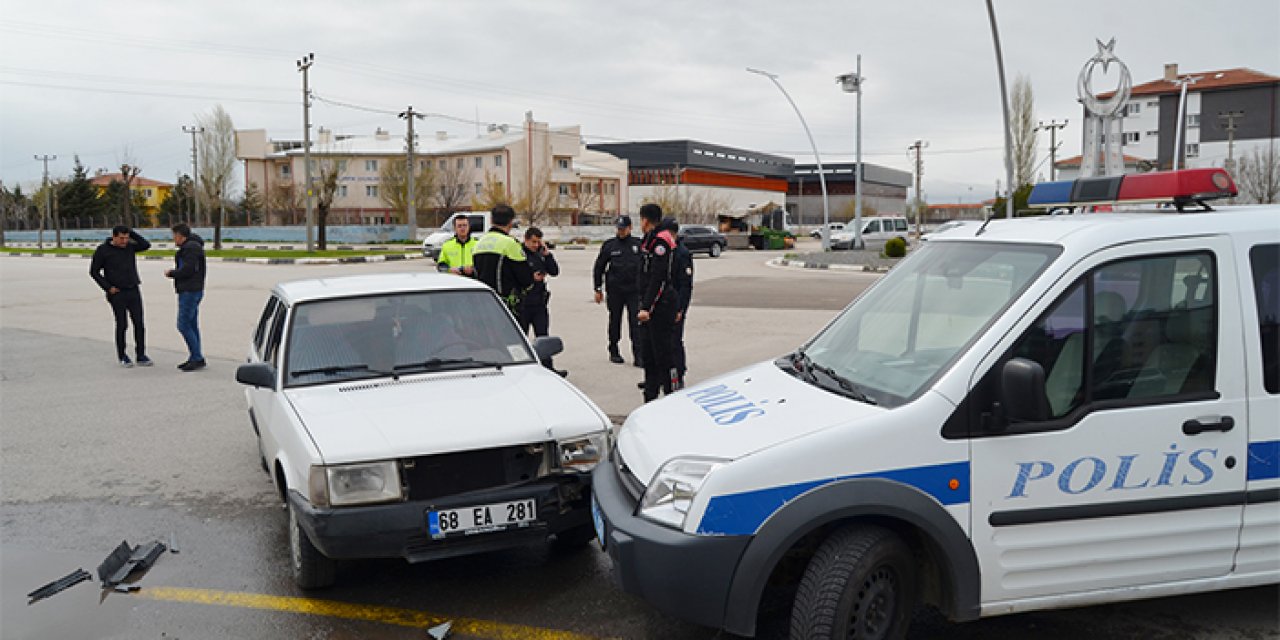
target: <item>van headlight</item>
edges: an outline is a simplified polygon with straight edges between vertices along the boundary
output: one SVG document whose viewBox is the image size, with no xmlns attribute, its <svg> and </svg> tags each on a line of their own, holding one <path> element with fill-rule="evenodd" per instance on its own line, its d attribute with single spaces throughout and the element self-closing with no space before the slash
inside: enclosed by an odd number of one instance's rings
<svg viewBox="0 0 1280 640">
<path fill-rule="evenodd" d="M 699 490 L 707 478 L 714 470 L 727 462 L 726 460 L 706 458 L 672 458 L 661 467 L 647 487 L 639 508 L 639 515 L 654 522 L 678 529 L 682 529 L 689 510 Z"/>
<path fill-rule="evenodd" d="M 403 497 L 398 465 L 396 461 L 382 461 L 380 462 L 311 467 L 310 484 L 312 503 L 317 506 L 346 506 L 397 501 Z"/>
<path fill-rule="evenodd" d="M 589 472 L 606 457 L 608 449 L 608 432 L 600 432 L 583 437 L 557 441 L 557 458 L 560 468 L 567 471 Z"/>
</svg>

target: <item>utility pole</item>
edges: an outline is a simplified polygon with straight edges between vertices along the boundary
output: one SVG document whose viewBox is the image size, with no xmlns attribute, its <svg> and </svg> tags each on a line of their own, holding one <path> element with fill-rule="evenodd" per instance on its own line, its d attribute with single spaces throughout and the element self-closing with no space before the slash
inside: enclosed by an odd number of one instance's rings
<svg viewBox="0 0 1280 640">
<path fill-rule="evenodd" d="M 923 167 L 922 150 L 928 147 L 928 143 L 921 140 L 916 140 L 913 144 L 908 147 L 908 154 L 914 154 L 915 174 L 915 217 L 916 235 L 917 239 L 921 237 L 921 210 L 922 206 L 921 193 L 921 182 Z"/>
<path fill-rule="evenodd" d="M 1041 122 L 1037 124 L 1036 130 L 1048 130 L 1051 138 L 1051 143 L 1049 152 L 1050 156 L 1050 182 L 1054 181 L 1056 177 L 1056 152 L 1060 145 L 1056 141 L 1056 131 L 1064 128 L 1069 121 L 1065 119 L 1061 122 L 1052 119 L 1048 124 Z"/>
<path fill-rule="evenodd" d="M 184 125 L 182 128 L 184 132 L 191 134 L 191 153 L 193 169 L 192 184 L 192 198 L 194 202 L 194 220 L 190 221 L 193 224 L 199 224 L 201 211 L 200 206 L 197 143 L 197 134 L 204 132 L 205 129 L 197 124 L 189 127 Z"/>
<path fill-rule="evenodd" d="M 406 144 L 407 154 L 407 200 L 406 211 L 408 240 L 415 243 L 417 238 L 414 152 L 416 145 L 416 138 L 414 132 L 414 119 L 424 119 L 424 115 L 414 111 L 411 105 L 397 116 L 406 120 L 407 124 Z"/>
<path fill-rule="evenodd" d="M 1218 112 L 1218 120 L 1226 122 L 1223 126 L 1228 135 L 1228 157 L 1223 167 L 1230 173 L 1234 174 L 1235 167 L 1234 156 L 1234 138 L 1237 127 L 1236 120 L 1244 118 L 1245 112 L 1241 111 L 1231 111 L 1227 112 Z"/>
<path fill-rule="evenodd" d="M 43 162 L 43 180 L 42 184 L 45 192 L 46 205 L 40 217 L 38 236 L 38 248 L 43 250 L 43 235 L 47 217 L 50 211 L 51 202 L 48 177 L 48 161 L 57 159 L 57 155 L 35 155 L 33 159 Z"/>
<path fill-rule="evenodd" d="M 314 53 L 309 53 L 297 61 L 297 68 L 302 73 L 304 126 L 304 191 L 306 215 L 306 245 L 308 253 L 314 251 L 314 218 L 310 147 L 310 126 L 309 111 L 311 104 L 311 96 L 309 88 L 309 70 L 314 62 Z"/>
</svg>

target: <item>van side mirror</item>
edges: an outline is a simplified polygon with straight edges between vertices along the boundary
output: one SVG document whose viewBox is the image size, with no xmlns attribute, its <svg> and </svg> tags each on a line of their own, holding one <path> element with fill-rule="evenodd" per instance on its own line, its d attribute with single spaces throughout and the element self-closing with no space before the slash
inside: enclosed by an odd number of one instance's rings
<svg viewBox="0 0 1280 640">
<path fill-rule="evenodd" d="M 1014 358 L 1005 363 L 1001 373 L 1001 400 L 1005 418 L 1011 423 L 1044 421 L 1049 419 L 1050 411 L 1046 391 L 1046 377 L 1042 364 L 1025 358 Z"/>
<path fill-rule="evenodd" d="M 258 362 L 239 365 L 236 371 L 236 380 L 240 383 L 260 388 L 267 388 L 274 389 L 276 380 L 276 371 L 274 366 L 269 363 Z"/>
<path fill-rule="evenodd" d="M 563 343 L 561 338 L 556 336 L 542 336 L 534 339 L 533 346 L 536 355 L 540 361 L 544 361 L 563 351 Z"/>
</svg>

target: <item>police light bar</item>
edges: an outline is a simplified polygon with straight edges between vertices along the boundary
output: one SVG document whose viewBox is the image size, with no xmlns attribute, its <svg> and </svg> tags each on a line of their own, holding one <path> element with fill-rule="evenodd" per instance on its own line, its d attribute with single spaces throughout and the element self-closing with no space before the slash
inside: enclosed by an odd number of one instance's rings
<svg viewBox="0 0 1280 640">
<path fill-rule="evenodd" d="M 1238 191 L 1230 175 L 1222 168 L 1202 168 L 1082 179 L 1035 184 L 1028 200 L 1029 207 L 1045 208 L 1108 205 L 1120 203 L 1172 203 L 1180 210 L 1186 205 L 1193 202 L 1205 206 L 1203 201 L 1237 196 Z"/>
</svg>

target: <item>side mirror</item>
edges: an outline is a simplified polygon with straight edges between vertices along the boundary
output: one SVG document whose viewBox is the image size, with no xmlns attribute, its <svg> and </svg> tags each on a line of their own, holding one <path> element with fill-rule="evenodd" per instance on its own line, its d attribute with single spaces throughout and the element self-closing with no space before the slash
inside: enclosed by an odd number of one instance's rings
<svg viewBox="0 0 1280 640">
<path fill-rule="evenodd" d="M 1001 373 L 1001 397 L 1005 416 L 1010 423 L 1046 421 L 1051 416 L 1045 386 L 1046 377 L 1042 365 L 1035 361 L 1023 358 L 1014 358 L 1005 363 Z"/>
<path fill-rule="evenodd" d="M 535 353 L 540 361 L 544 361 L 563 351 L 563 342 L 560 337 L 552 336 L 536 337 L 533 342 L 533 346 Z"/>
<path fill-rule="evenodd" d="M 240 383 L 260 388 L 269 388 L 274 389 L 276 381 L 276 368 L 269 363 L 259 362 L 240 365 L 236 371 L 236 380 Z"/>
</svg>

